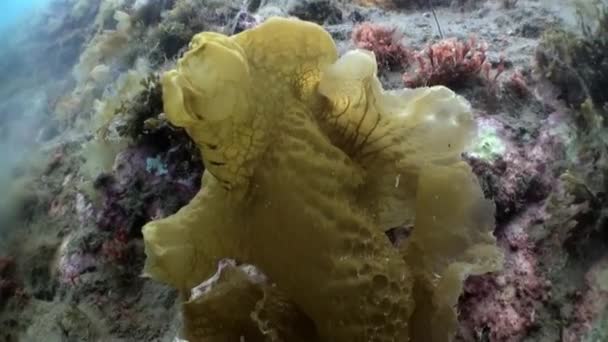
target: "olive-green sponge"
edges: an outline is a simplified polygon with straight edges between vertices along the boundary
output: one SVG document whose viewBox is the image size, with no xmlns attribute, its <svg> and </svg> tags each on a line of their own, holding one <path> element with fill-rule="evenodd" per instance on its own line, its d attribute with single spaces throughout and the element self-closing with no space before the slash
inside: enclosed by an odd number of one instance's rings
<svg viewBox="0 0 608 342">
<path fill-rule="evenodd" d="M 200 193 L 175 215 L 149 223 L 144 228 L 147 259 L 144 273 L 179 289 L 189 299 L 191 290 L 215 273 L 219 261 L 228 257 L 256 266 L 272 281 L 268 287 L 250 286 L 243 280 L 223 283 L 221 292 L 240 291 L 243 298 L 249 298 L 239 310 L 227 301 L 225 318 L 214 326 L 233 326 L 249 315 L 255 321 L 256 313 L 265 312 L 266 322 L 274 333 L 260 331 L 267 341 L 298 341 L 286 317 L 307 317 L 313 324 L 318 341 L 338 342 L 409 341 L 448 341 L 456 326 L 455 305 L 466 276 L 497 270 L 503 261 L 492 236 L 494 206 L 484 198 L 473 173 L 459 157 L 475 133 L 470 106 L 463 98 L 444 87 L 384 91 L 378 79 L 374 54 L 358 49 L 339 57 L 331 36 L 318 25 L 293 19 L 273 18 L 254 28 L 230 37 L 206 31 L 193 37 L 189 50 L 163 78 L 163 97 L 166 115 L 173 124 L 184 128 L 200 148 L 206 168 Z M 206 299 L 190 299 L 185 303 L 186 335 L 196 341 L 220 341 L 204 319 Z M 414 226 L 408 240 L 398 248 L 391 244 L 384 231 L 399 225 Z M 243 336 L 246 341 L 257 341 L 259 336 Z M 285 303 L 264 308 L 265 303 Z M 252 309 L 251 297 L 259 301 Z"/>
</svg>

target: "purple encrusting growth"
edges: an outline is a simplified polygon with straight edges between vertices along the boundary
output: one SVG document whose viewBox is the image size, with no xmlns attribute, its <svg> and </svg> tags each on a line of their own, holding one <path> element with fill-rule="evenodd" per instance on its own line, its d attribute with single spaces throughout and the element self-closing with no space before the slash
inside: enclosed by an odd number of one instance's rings
<svg viewBox="0 0 608 342">
<path fill-rule="evenodd" d="M 131 236 L 139 234 L 139 230 L 144 223 L 150 220 L 160 218 L 170 214 L 189 202 L 199 189 L 200 185 L 200 177 L 202 170 L 200 166 L 192 165 L 190 172 L 183 172 L 183 166 L 179 162 L 180 147 L 174 147 L 165 152 L 159 152 L 153 147 L 143 145 L 132 147 L 120 153 L 116 158 L 112 174 L 101 175 L 96 182 L 96 186 L 102 191 L 103 201 L 100 209 L 97 214 L 97 226 L 102 229 L 111 231 L 124 230 Z M 153 158 L 163 163 L 165 172 L 157 172 L 151 169 L 149 160 Z"/>
<path fill-rule="evenodd" d="M 505 262 L 503 271 L 495 274 L 470 277 L 465 284 L 464 292 L 459 303 L 461 324 L 459 336 L 465 340 L 475 340 L 483 334 L 487 335 L 491 341 L 515 341 L 519 340 L 538 323 L 536 312 L 548 298 L 551 287 L 551 283 L 543 277 L 542 272 L 538 267 L 538 262 L 533 242 L 529 238 L 526 230 L 537 218 L 539 211 L 539 205 L 531 205 L 523 212 L 506 224 L 498 235 L 498 242 L 505 254 Z"/>
<path fill-rule="evenodd" d="M 494 160 L 483 159 L 470 156 L 466 156 L 474 171 L 481 180 L 486 195 L 494 199 L 497 210 L 496 216 L 499 227 L 510 219 L 528 204 L 538 202 L 547 197 L 556 178 L 562 170 L 559 166 L 560 161 L 565 160 L 567 139 L 560 134 L 556 128 L 560 124 L 559 113 L 553 113 L 541 122 L 539 132 L 533 137 L 527 141 L 518 136 L 519 130 L 496 118 L 480 118 L 483 124 L 493 126 L 497 133 L 501 137 L 506 148 L 505 152 Z"/>
<path fill-rule="evenodd" d="M 555 112 L 540 121 L 538 131 L 525 139 L 520 136 L 523 128 L 518 129 L 495 117 L 482 117 L 478 119 L 482 125 L 492 126 L 504 145 L 504 152 L 495 159 L 482 159 L 468 155 L 467 159 L 482 182 L 487 195 L 494 199 L 497 209 L 497 225 L 495 233 L 505 255 L 504 269 L 499 273 L 470 277 L 467 281 L 459 303 L 461 325 L 459 335 L 462 340 L 475 340 L 485 337 L 492 341 L 519 341 L 540 324 L 538 313 L 550 298 L 552 284 L 545 270 L 540 266 L 540 256 L 533 239 L 529 236 L 531 227 L 540 222 L 546 221 L 550 215 L 545 209 L 549 194 L 553 191 L 563 170 L 562 163 L 566 157 L 569 138 L 563 114 Z"/>
</svg>

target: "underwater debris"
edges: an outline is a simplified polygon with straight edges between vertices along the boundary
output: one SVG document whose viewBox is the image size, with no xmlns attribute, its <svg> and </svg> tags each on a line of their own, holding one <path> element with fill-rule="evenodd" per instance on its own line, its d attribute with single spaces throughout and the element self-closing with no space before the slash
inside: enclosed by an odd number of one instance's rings
<svg viewBox="0 0 608 342">
<path fill-rule="evenodd" d="M 195 36 L 177 68 L 163 76 L 163 100 L 168 121 L 186 129 L 199 148 L 206 167 L 201 191 L 175 215 L 145 224 L 143 231 L 147 257 L 144 274 L 176 287 L 188 297 L 190 290 L 211 276 L 222 258 L 236 258 L 260 268 L 284 295 L 313 320 L 321 339 L 336 341 L 400 340 L 445 341 L 457 330 L 455 306 L 465 278 L 471 274 L 482 274 L 500 268 L 502 257 L 494 245 L 492 203 L 484 199 L 480 187 L 467 164 L 461 161 L 461 154 L 474 132 L 469 103 L 444 87 L 384 92 L 377 78 L 377 65 L 372 53 L 361 50 L 352 51 L 339 58 L 331 36 L 319 26 L 299 20 L 272 18 L 255 28 L 230 37 L 207 31 Z M 415 227 L 401 251 L 395 248 L 384 233 L 396 224 L 413 223 Z M 201 340 L 215 333 L 202 321 L 185 333 Z M 294 313 L 268 307 L 279 319 Z M 231 312 L 224 324 L 234 324 L 240 312 Z M 395 187 L 395 177 L 400 174 L 404 179 Z"/>
</svg>

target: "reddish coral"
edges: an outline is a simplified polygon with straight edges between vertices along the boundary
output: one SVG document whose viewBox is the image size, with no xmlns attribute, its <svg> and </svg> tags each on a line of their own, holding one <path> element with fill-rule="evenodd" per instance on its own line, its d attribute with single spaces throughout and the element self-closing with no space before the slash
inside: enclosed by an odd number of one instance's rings
<svg viewBox="0 0 608 342">
<path fill-rule="evenodd" d="M 485 62 L 482 67 L 482 74 L 487 86 L 491 93 L 495 93 L 498 88 L 498 83 L 497 81 L 500 75 L 502 75 L 505 70 L 505 57 L 501 56 L 499 61 L 496 67 L 496 71 L 493 76 L 491 73 L 492 67 L 491 63 Z"/>
<path fill-rule="evenodd" d="M 355 28 L 352 35 L 352 39 L 357 48 L 364 49 L 374 52 L 380 69 L 394 70 L 405 67 L 409 64 L 411 54 L 409 50 L 400 42 L 401 36 L 396 33 L 396 29 L 382 26 L 370 23 L 363 23 Z"/>
<path fill-rule="evenodd" d="M 519 71 L 515 71 L 504 84 L 506 88 L 511 91 L 520 98 L 525 98 L 531 96 L 531 91 L 525 78 L 523 74 Z"/>
<path fill-rule="evenodd" d="M 454 86 L 459 85 L 472 78 L 479 76 L 481 71 L 490 80 L 489 73 L 491 66 L 486 57 L 487 44 L 483 42 L 479 43 L 473 36 L 469 40 L 465 41 L 452 38 L 442 40 L 429 46 L 416 54 L 416 59 L 418 63 L 418 67 L 414 73 L 405 73 L 403 77 L 406 86 L 411 87 L 432 86 L 437 85 Z"/>
</svg>

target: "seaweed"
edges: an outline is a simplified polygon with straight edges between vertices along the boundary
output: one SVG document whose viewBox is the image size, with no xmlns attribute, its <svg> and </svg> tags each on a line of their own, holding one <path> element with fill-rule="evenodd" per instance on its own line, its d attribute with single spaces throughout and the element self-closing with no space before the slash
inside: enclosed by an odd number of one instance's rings
<svg viewBox="0 0 608 342">
<path fill-rule="evenodd" d="M 560 92 L 559 97 L 572 107 L 579 109 L 588 98 L 592 101 L 595 107 L 601 110 L 608 101 L 608 94 L 605 90 L 608 86 L 608 2 L 594 1 L 592 7 L 592 15 L 588 8 L 582 5 L 578 7 L 580 30 L 579 34 L 557 28 L 548 30 L 543 36 L 536 53 L 537 65 L 543 76 L 556 85 Z"/>
</svg>

